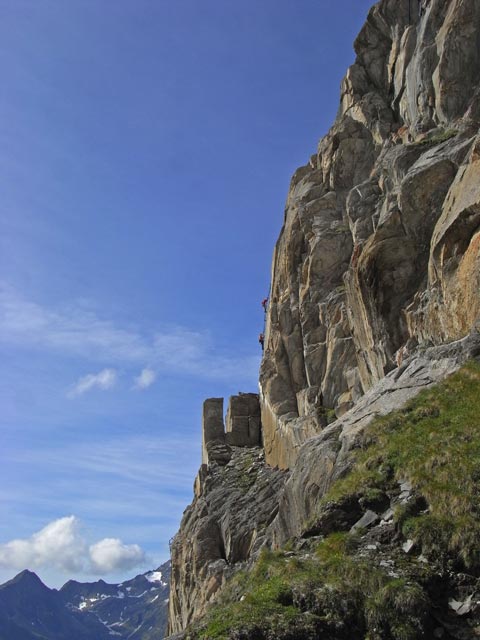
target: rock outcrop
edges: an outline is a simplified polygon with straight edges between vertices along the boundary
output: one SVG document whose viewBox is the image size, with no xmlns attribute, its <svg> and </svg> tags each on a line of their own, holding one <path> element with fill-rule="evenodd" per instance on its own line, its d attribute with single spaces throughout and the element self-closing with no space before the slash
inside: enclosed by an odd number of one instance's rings
<svg viewBox="0 0 480 640">
<path fill-rule="evenodd" d="M 314 518 L 318 504 L 334 482 L 350 469 L 355 451 L 372 419 L 401 407 L 408 400 L 480 354 L 480 3 L 476 0 L 382 0 L 373 7 L 355 43 L 356 59 L 343 80 L 338 118 L 308 163 L 292 177 L 283 226 L 273 256 L 271 288 L 266 318 L 265 350 L 260 373 L 260 404 L 253 393 L 232 398 L 224 428 L 222 399 L 205 401 L 202 464 L 195 485 L 195 500 L 187 509 L 172 547 L 172 586 L 170 606 L 170 632 L 177 633 L 204 614 L 208 603 L 217 600 L 228 577 L 255 560 L 262 547 L 277 548 L 289 540 L 326 534 L 355 526 L 380 526 L 376 510 L 361 507 L 355 496 L 351 506 L 327 513 L 321 523 Z"/>
<path fill-rule="evenodd" d="M 206 399 L 203 409 L 203 462 L 195 482 L 195 498 L 184 513 L 179 531 L 171 543 L 172 570 L 169 607 L 170 633 L 177 633 L 204 612 L 206 606 L 230 577 L 261 549 L 266 542 L 266 530 L 278 513 L 279 493 L 288 474 L 265 464 L 263 451 L 260 445 L 259 403 L 257 394 L 243 394 L 230 398 L 226 421 L 227 430 L 225 434 L 223 420 L 223 398 Z"/>
<path fill-rule="evenodd" d="M 293 537 L 299 537 L 309 533 L 309 523 L 322 497 L 336 480 L 343 477 L 352 464 L 352 455 L 361 443 L 364 432 L 373 419 L 390 413 L 402 407 L 422 390 L 426 389 L 453 373 L 464 363 L 473 358 L 480 358 L 480 335 L 476 334 L 449 344 L 430 348 L 407 360 L 372 387 L 349 412 L 323 430 L 321 434 L 310 439 L 301 447 L 297 461 L 292 470 L 281 496 L 278 515 L 267 533 L 274 547 L 279 547 Z"/>
<path fill-rule="evenodd" d="M 212 398 L 205 400 L 203 408 L 202 437 L 202 465 L 208 465 L 210 461 L 220 462 L 222 457 L 228 463 L 230 452 L 230 446 L 247 447 L 260 446 L 261 442 L 260 407 L 258 394 L 243 393 L 238 395 L 230 397 L 225 423 L 223 417 L 223 398 Z"/>
</svg>

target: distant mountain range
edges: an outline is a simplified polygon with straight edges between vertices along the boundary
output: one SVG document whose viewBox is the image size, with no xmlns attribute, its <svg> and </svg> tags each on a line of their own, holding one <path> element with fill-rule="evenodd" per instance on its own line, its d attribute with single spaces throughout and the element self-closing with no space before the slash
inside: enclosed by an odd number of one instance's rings
<svg viewBox="0 0 480 640">
<path fill-rule="evenodd" d="M 109 584 L 102 580 L 90 583 L 82 583 L 70 579 L 60 590 L 47 588 L 35 573 L 27 570 L 21 572 L 16 577 L 0 586 L 0 640 L 109 640 L 113 638 L 135 640 L 160 640 L 164 637 L 167 620 L 169 589 L 170 563 L 166 562 L 155 571 L 151 571 L 119 584 Z"/>
</svg>

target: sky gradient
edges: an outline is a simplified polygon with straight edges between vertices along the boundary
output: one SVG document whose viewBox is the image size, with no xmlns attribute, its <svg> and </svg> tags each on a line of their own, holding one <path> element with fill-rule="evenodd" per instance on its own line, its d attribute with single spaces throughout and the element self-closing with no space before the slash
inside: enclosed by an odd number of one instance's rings
<svg viewBox="0 0 480 640">
<path fill-rule="evenodd" d="M 272 251 L 279 232 L 290 178 L 297 166 L 305 164 L 336 116 L 341 78 L 354 58 L 352 43 L 367 14 L 371 0 L 243 0 L 67 0 L 0 0 L 0 162 L 2 179 L 0 233 L 0 583 L 25 568 L 34 569 L 49 586 L 59 586 L 69 578 L 120 580 L 155 567 L 168 557 L 168 541 L 178 527 L 182 511 L 191 500 L 193 480 L 200 462 L 201 406 L 204 398 L 256 390 L 260 354 L 257 338 L 264 318 L 260 302 L 268 293 Z"/>
</svg>

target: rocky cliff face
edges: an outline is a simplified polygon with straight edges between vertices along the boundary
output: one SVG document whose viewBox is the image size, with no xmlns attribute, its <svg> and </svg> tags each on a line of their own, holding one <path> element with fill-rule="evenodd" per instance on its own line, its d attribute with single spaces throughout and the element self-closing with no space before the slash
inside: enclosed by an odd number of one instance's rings
<svg viewBox="0 0 480 640">
<path fill-rule="evenodd" d="M 357 57 L 342 83 L 339 116 L 307 165 L 297 170 L 291 182 L 282 230 L 274 252 L 263 361 L 260 374 L 260 423 L 257 410 L 244 400 L 230 413 L 224 434 L 222 406 L 211 399 L 205 412 L 203 464 L 196 482 L 196 498 L 187 510 L 172 548 L 172 594 L 170 604 L 170 630 L 177 633 L 203 613 L 207 604 L 218 597 L 227 578 L 256 558 L 261 547 L 275 548 L 289 540 L 345 529 L 345 509 L 332 510 L 327 519 L 318 519 L 318 505 L 335 481 L 351 470 L 354 453 L 373 418 L 394 410 L 480 353 L 478 326 L 480 310 L 480 3 L 474 0 L 382 0 L 373 7 L 355 43 Z M 368 510 L 353 496 L 350 517 L 361 517 Z"/>
<path fill-rule="evenodd" d="M 262 419 L 266 455 L 268 463 L 289 469 L 296 460 L 300 443 L 324 428 L 329 409 L 341 416 L 354 402 L 419 345 L 439 344 L 460 338 L 473 329 L 479 315 L 479 199 L 480 31 L 480 4 L 474 0 L 389 0 L 384 0 L 373 7 L 354 45 L 358 56 L 342 83 L 340 112 L 335 123 L 306 166 L 299 169 L 292 179 L 283 226 L 274 254 L 265 353 L 261 371 Z"/>
</svg>

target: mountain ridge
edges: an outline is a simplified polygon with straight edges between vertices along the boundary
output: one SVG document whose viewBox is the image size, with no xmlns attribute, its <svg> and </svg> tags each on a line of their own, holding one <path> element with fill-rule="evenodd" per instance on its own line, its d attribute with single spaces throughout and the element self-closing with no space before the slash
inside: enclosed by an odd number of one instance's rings
<svg viewBox="0 0 480 640">
<path fill-rule="evenodd" d="M 170 563 L 166 562 L 157 569 L 118 584 L 108 584 L 103 579 L 88 584 L 69 579 L 59 590 L 48 588 L 33 571 L 25 570 L 0 586 L 0 636 L 1 640 L 83 640 L 102 640 L 114 636 L 136 640 L 157 640 L 163 637 L 166 624 Z"/>
</svg>

